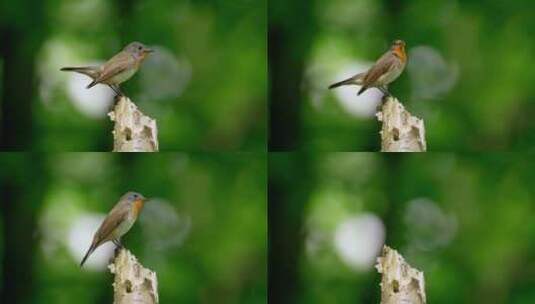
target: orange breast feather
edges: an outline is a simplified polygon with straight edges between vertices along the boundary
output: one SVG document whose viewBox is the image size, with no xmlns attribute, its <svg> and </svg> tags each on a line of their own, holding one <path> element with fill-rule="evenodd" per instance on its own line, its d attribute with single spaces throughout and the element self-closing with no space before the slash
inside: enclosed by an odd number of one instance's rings
<svg viewBox="0 0 535 304">
<path fill-rule="evenodd" d="M 395 55 L 399 58 L 400 58 L 402 62 L 406 62 L 407 58 L 406 54 L 403 48 L 401 47 L 396 47 L 394 50 Z"/>
<path fill-rule="evenodd" d="M 133 207 L 133 211 L 136 217 L 138 216 L 142 209 L 144 204 L 143 200 L 137 200 L 136 202 L 135 200 Z"/>
</svg>

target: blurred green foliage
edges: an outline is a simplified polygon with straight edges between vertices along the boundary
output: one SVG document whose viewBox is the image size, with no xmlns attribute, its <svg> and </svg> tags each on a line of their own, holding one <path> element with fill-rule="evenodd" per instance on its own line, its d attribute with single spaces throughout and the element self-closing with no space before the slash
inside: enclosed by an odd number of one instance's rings
<svg viewBox="0 0 535 304">
<path fill-rule="evenodd" d="M 270 108 L 284 118 L 271 125 L 271 146 L 272 150 L 376 151 L 380 150 L 379 127 L 374 115 L 354 115 L 349 109 L 364 101 L 356 97 L 357 87 L 353 87 L 354 93 L 343 102 L 340 96 L 341 89 L 327 91 L 328 85 L 340 80 L 342 73 L 357 74 L 367 67 L 356 67 L 356 62 L 371 64 L 388 49 L 394 39 L 406 40 L 409 57 L 409 66 L 398 80 L 390 86 L 390 91 L 415 115 L 425 120 L 428 147 L 430 151 L 519 151 L 532 150 L 535 146 L 535 104 L 534 73 L 531 53 L 535 52 L 535 20 L 532 16 L 535 5 L 532 1 L 466 1 L 328 0 L 296 0 L 290 1 L 272 0 L 269 6 L 269 31 L 275 33 L 270 41 L 270 70 L 277 76 L 270 79 Z M 291 68 L 299 70 L 290 75 L 285 69 L 289 61 L 303 62 Z M 301 93 L 288 96 L 282 91 L 296 91 Z M 289 139 L 288 130 L 292 131 Z"/>
<path fill-rule="evenodd" d="M 60 153 L 43 155 L 18 153 L 0 154 L 0 187 L 3 200 L 0 212 L 2 271 L 2 303 L 111 303 L 113 298 L 112 283 L 113 277 L 104 269 L 96 271 L 87 266 L 79 268 L 80 252 L 87 250 L 89 243 L 80 248 L 73 248 L 73 228 L 84 216 L 96 214 L 106 215 L 123 193 L 130 190 L 138 191 L 155 202 L 147 202 L 139 220 L 123 239 L 123 244 L 134 253 L 143 265 L 155 271 L 158 276 L 160 303 L 265 303 L 267 291 L 266 196 L 266 178 L 265 155 L 239 154 L 166 154 L 122 155 L 107 153 Z M 164 218 L 175 212 L 182 223 L 172 225 Z M 155 210 L 163 202 L 168 209 Z"/>
<path fill-rule="evenodd" d="M 372 214 L 383 223 L 386 233 L 386 244 L 395 248 L 415 267 L 424 272 L 428 303 L 530 303 L 535 301 L 535 291 L 529 287 L 535 285 L 535 225 L 532 220 L 535 213 L 535 192 L 532 186 L 535 170 L 531 154 L 432 154 L 409 155 L 359 153 L 277 153 L 269 156 L 269 196 L 270 297 L 280 303 L 380 303 L 380 276 L 371 264 L 356 269 L 343 258 L 342 251 L 335 243 L 340 229 L 349 220 Z M 374 241 L 362 243 L 374 230 L 364 229 L 365 225 L 354 234 L 357 245 L 351 254 L 368 252 Z M 283 233 L 277 230 L 280 225 L 287 228 Z M 276 283 L 286 280 L 283 286 Z"/>
</svg>

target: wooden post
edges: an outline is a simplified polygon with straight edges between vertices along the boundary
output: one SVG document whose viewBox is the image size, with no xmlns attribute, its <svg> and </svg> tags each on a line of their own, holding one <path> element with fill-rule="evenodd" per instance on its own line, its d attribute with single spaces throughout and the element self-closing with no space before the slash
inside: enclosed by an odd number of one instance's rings
<svg viewBox="0 0 535 304">
<path fill-rule="evenodd" d="M 383 123 L 380 133 L 381 137 L 381 152 L 426 152 L 425 128 L 423 120 L 414 116 L 404 108 L 402 104 L 394 97 L 387 97 L 383 105 L 381 111 L 376 114 L 379 121 Z"/>
<path fill-rule="evenodd" d="M 426 300 L 424 276 L 423 272 L 411 267 L 397 251 L 385 245 L 382 251 L 382 255 L 377 260 L 376 268 L 382 275 L 381 284 L 381 304 L 399 304 L 403 303 L 412 304 L 425 304 Z"/>
<path fill-rule="evenodd" d="M 120 249 L 118 254 L 115 258 L 113 263 L 108 266 L 111 273 L 115 275 L 115 279 L 113 284 L 114 292 L 114 304 L 129 304 L 133 303 L 146 304 L 158 304 L 157 280 L 156 273 L 144 267 L 138 262 L 135 256 L 125 249 Z"/>
<path fill-rule="evenodd" d="M 122 96 L 117 103 L 112 111 L 108 115 L 115 124 L 113 132 L 114 142 L 113 152 L 158 152 L 159 147 L 158 140 L 158 131 L 156 121 L 142 113 L 135 104 L 131 102 L 129 98 Z"/>
</svg>

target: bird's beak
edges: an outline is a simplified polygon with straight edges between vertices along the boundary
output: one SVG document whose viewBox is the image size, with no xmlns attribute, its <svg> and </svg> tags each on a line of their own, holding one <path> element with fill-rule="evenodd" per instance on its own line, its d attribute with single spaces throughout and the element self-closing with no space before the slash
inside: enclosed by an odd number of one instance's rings
<svg viewBox="0 0 535 304">
<path fill-rule="evenodd" d="M 141 196 L 135 201 L 139 201 L 144 203 L 149 199 L 143 196 Z"/>
<path fill-rule="evenodd" d="M 147 48 L 146 50 L 145 48 L 145 53 L 150 53 L 154 52 L 154 50 L 149 48 Z"/>
</svg>

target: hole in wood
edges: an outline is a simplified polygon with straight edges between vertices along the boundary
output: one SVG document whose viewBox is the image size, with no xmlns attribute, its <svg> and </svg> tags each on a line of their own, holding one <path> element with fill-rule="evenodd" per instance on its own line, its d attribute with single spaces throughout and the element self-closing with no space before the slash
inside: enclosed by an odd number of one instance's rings
<svg viewBox="0 0 535 304">
<path fill-rule="evenodd" d="M 125 283 L 126 292 L 129 293 L 133 292 L 132 291 L 132 284 L 130 280 L 126 280 Z"/>
<path fill-rule="evenodd" d="M 125 131 L 126 140 L 129 141 L 132 139 L 132 132 L 130 128 L 126 128 Z"/>
<path fill-rule="evenodd" d="M 399 291 L 399 282 L 396 280 L 395 279 L 392 283 L 393 291 L 394 293 L 398 293 Z"/>
<path fill-rule="evenodd" d="M 400 137 L 400 132 L 398 128 L 394 128 L 392 131 L 393 135 L 393 139 L 394 141 L 398 141 Z"/>
</svg>

